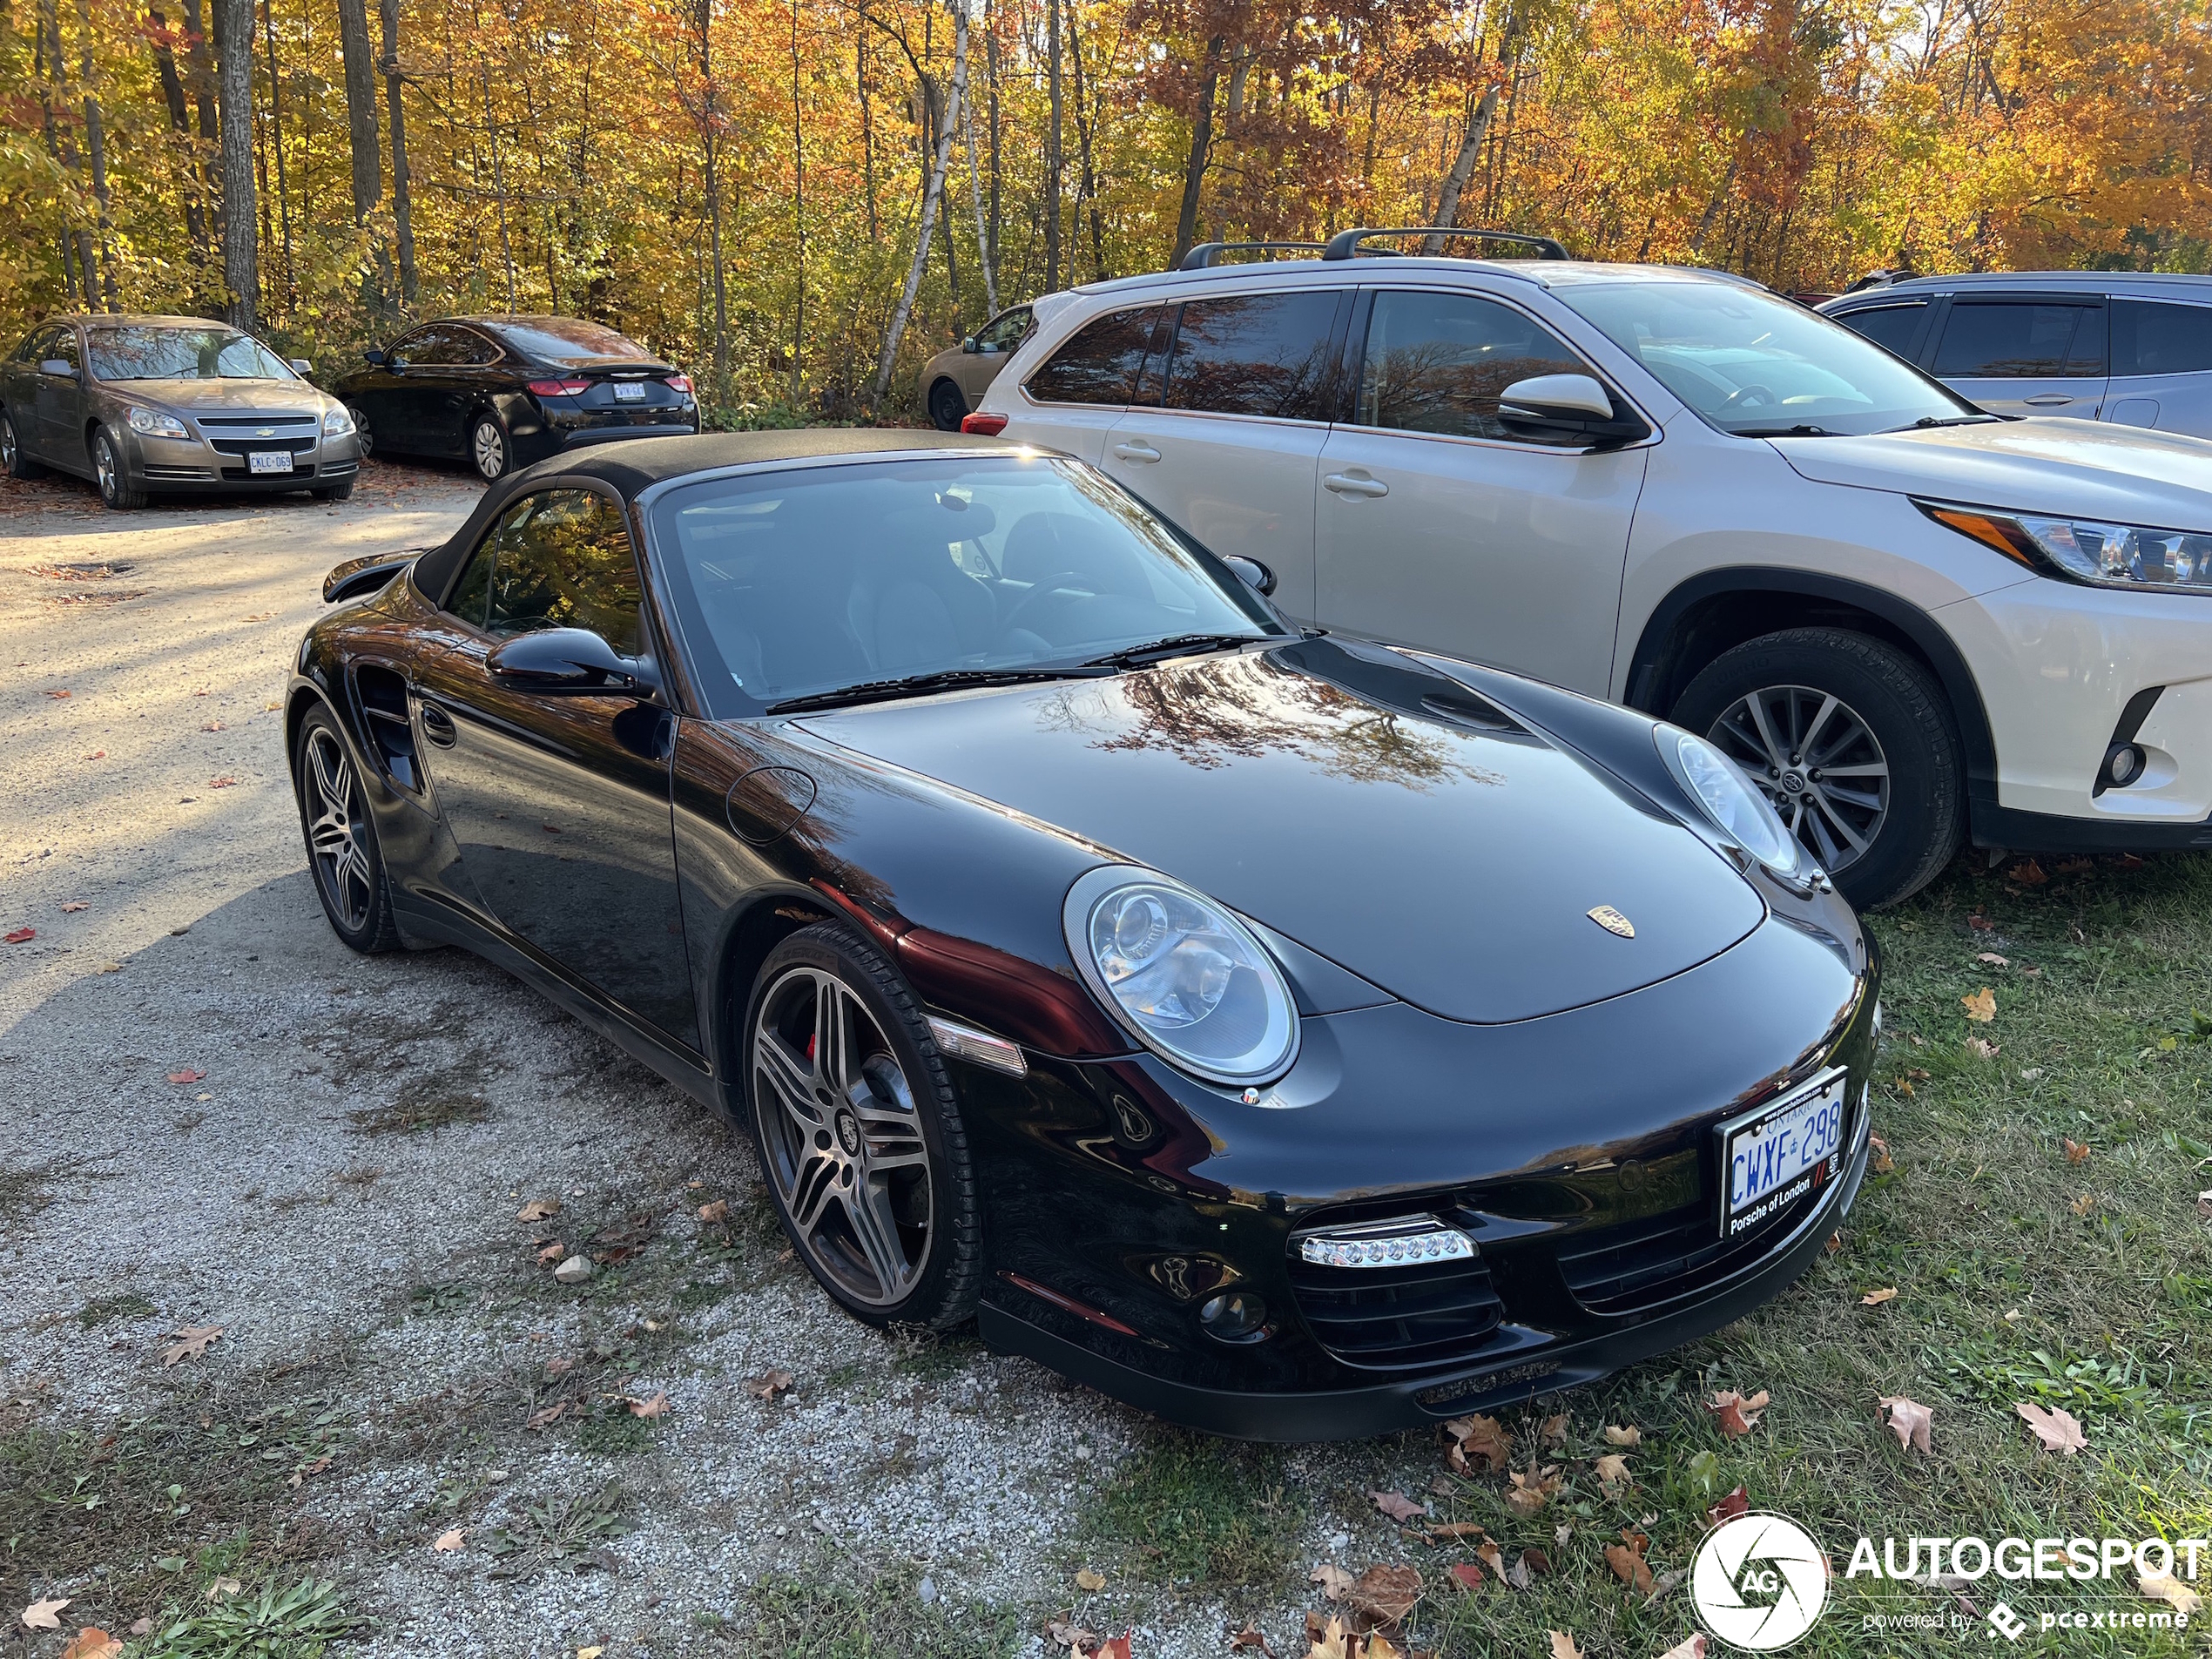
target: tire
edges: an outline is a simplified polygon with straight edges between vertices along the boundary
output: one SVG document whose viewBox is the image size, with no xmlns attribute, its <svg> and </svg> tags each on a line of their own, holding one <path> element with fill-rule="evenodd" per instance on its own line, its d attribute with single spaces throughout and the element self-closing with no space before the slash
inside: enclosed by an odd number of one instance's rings
<svg viewBox="0 0 2212 1659">
<path fill-rule="evenodd" d="M 968 410 L 965 396 L 955 384 L 948 380 L 939 380 L 931 388 L 927 401 L 929 412 L 933 423 L 939 430 L 958 432 Z"/>
<path fill-rule="evenodd" d="M 354 477 L 349 476 L 340 482 L 314 489 L 310 492 L 315 500 L 329 502 L 340 502 L 349 499 L 354 492 L 356 481 Z"/>
<path fill-rule="evenodd" d="M 752 1132 L 771 1198 L 798 1255 L 832 1298 L 865 1323 L 949 1330 L 971 1318 L 982 1284 L 980 1201 L 962 1118 L 945 1068 L 911 991 L 883 957 L 853 929 L 833 921 L 805 927 L 783 940 L 763 963 L 747 1005 L 742 1049 Z M 846 1033 L 835 1044 L 820 1041 L 824 1028 Z M 838 1010 L 833 1025 L 822 1016 L 826 1005 Z"/>
<path fill-rule="evenodd" d="M 327 920 L 343 943 L 363 954 L 381 954 L 397 949 L 401 944 L 393 911 L 389 884 L 361 781 L 350 749 L 327 708 L 319 704 L 302 719 L 294 745 L 293 772 L 310 869 Z"/>
<path fill-rule="evenodd" d="M 1897 903 L 1923 887 L 1951 860 L 1962 837 L 1966 800 L 1960 745 L 1949 707 L 1934 677 L 1921 664 L 1885 641 L 1840 628 L 1809 627 L 1780 631 L 1739 644 L 1718 657 L 1691 681 L 1674 706 L 1672 720 L 1715 741 L 1752 777 L 1854 905 L 1867 908 Z M 1774 741 L 1769 744 L 1751 711 L 1755 702 Z M 1827 773 L 1806 756 L 1817 755 L 1836 770 Z"/>
<path fill-rule="evenodd" d="M 370 458 L 374 450 L 374 439 L 365 411 L 357 406 L 346 405 L 347 412 L 354 427 L 358 453 L 361 460 L 365 461 Z"/>
<path fill-rule="evenodd" d="M 29 457 L 23 447 L 10 413 L 0 410 L 0 469 L 11 479 L 28 481 L 45 475 L 46 469 Z"/>
<path fill-rule="evenodd" d="M 105 426 L 95 429 L 92 446 L 97 485 L 103 502 L 111 510 L 134 510 L 145 507 L 148 498 L 145 491 L 130 485 L 120 447 Z"/>
<path fill-rule="evenodd" d="M 510 440 L 497 418 L 489 414 L 480 414 L 469 428 L 469 458 L 478 476 L 487 483 L 495 482 L 513 468 L 513 452 Z"/>
</svg>

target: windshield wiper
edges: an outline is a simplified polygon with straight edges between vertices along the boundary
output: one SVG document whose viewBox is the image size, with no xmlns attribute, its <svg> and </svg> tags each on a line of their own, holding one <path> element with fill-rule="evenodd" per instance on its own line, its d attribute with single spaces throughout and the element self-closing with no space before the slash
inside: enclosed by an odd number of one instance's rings
<svg viewBox="0 0 2212 1659">
<path fill-rule="evenodd" d="M 1895 428 L 1892 430 L 1916 429 L 1926 429 L 1999 420 L 2000 416 L 1986 412 L 1946 417 L 1923 416 L 1913 421 L 1909 428 Z"/>
<path fill-rule="evenodd" d="M 1750 437 L 1818 436 L 1838 435 L 1827 428 L 1815 424 L 1802 423 L 1785 427 L 1731 428 L 1733 435 Z"/>
<path fill-rule="evenodd" d="M 1116 651 L 1088 660 L 1086 667 L 1127 668 L 1169 656 L 1244 646 L 1274 636 L 1202 632 L 1179 635 Z"/>
<path fill-rule="evenodd" d="M 838 689 L 791 698 L 766 705 L 765 713 L 779 714 L 926 695 L 941 691 L 986 685 L 1004 685 L 1058 679 L 1104 678 L 1110 671 L 1103 667 L 1084 664 L 998 669 L 961 669 L 866 682 Z"/>
</svg>

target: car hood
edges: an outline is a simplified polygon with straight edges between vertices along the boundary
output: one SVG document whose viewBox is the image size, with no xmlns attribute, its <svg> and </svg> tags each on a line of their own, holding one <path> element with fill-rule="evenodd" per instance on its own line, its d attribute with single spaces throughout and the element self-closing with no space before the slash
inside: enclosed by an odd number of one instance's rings
<svg viewBox="0 0 2212 1659">
<path fill-rule="evenodd" d="M 2077 419 L 2035 418 L 1863 436 L 1783 438 L 1770 440 L 1796 472 L 1813 481 L 1893 491 L 1998 509 L 2135 523 L 2171 529 L 2212 530 L 2212 442 Z"/>
<path fill-rule="evenodd" d="M 317 388 L 300 382 L 263 379 L 165 379 L 101 382 L 119 398 L 156 405 L 180 414 L 259 413 L 320 416 L 327 400 Z"/>
<path fill-rule="evenodd" d="M 1490 1023 L 1530 1019 L 1624 994 L 1683 972 L 1726 950 L 1761 924 L 1765 906 L 1749 884 L 1702 840 L 1630 796 L 1581 759 L 1505 719 L 1496 730 L 1428 711 L 1425 694 L 1447 709 L 1489 708 L 1459 683 L 1391 653 L 1355 651 L 1315 638 L 1264 651 L 1185 659 L 1108 678 L 995 690 L 806 716 L 799 725 L 816 738 L 934 779 L 1088 840 L 1102 851 L 1167 873 L 1417 1006 L 1451 1020 Z M 1631 920 L 1634 937 L 1616 937 L 1588 914 L 1609 905 Z"/>
</svg>

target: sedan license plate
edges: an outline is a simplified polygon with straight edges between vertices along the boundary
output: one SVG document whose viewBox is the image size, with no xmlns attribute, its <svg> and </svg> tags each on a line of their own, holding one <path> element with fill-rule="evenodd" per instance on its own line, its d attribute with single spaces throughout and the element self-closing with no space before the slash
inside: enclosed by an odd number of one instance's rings
<svg viewBox="0 0 2212 1659">
<path fill-rule="evenodd" d="M 616 382 L 613 387 L 614 396 L 619 401 L 642 401 L 645 396 L 645 387 L 641 383 Z"/>
<path fill-rule="evenodd" d="M 289 450 L 258 450 L 248 452 L 248 470 L 252 475 L 288 474 L 293 471 L 293 457 Z"/>
<path fill-rule="evenodd" d="M 1721 1223 L 1723 1238 L 1735 1238 L 1768 1220 L 1799 1197 L 1840 1173 L 1845 1116 L 1845 1075 L 1839 1070 L 1817 1080 L 1809 1088 L 1721 1125 L 1721 1163 L 1726 1181 Z"/>
</svg>

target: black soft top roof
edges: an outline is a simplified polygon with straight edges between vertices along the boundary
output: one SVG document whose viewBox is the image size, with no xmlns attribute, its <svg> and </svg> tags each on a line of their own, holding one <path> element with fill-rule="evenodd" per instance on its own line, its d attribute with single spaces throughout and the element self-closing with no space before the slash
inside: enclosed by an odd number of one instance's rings
<svg viewBox="0 0 2212 1659">
<path fill-rule="evenodd" d="M 649 438 L 600 444 L 545 460 L 504 479 L 487 491 L 462 526 L 443 544 L 424 554 L 414 568 L 416 586 L 434 601 L 442 599 L 468 550 L 472 549 L 492 521 L 516 497 L 563 479 L 587 478 L 606 483 L 630 502 L 655 484 L 689 475 L 756 463 L 866 455 L 1015 448 L 1001 441 L 975 435 L 907 428 L 805 428 L 787 430 Z"/>
</svg>

